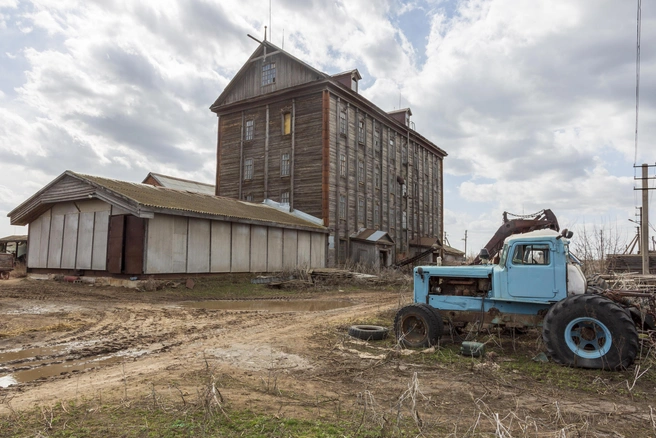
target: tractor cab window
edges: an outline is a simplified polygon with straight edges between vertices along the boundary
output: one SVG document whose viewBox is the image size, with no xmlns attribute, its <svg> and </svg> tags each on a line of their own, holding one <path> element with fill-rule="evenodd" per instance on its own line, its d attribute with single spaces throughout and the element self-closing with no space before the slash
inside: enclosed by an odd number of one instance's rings
<svg viewBox="0 0 656 438">
<path fill-rule="evenodd" d="M 509 249 L 507 243 L 503 248 L 499 262 L 499 266 L 501 267 L 505 266 L 505 265 L 507 258 Z"/>
<path fill-rule="evenodd" d="M 550 262 L 549 257 L 549 245 L 541 244 L 538 245 L 534 244 L 530 244 L 526 245 L 517 245 L 513 253 L 512 262 L 515 265 L 549 265 Z"/>
</svg>

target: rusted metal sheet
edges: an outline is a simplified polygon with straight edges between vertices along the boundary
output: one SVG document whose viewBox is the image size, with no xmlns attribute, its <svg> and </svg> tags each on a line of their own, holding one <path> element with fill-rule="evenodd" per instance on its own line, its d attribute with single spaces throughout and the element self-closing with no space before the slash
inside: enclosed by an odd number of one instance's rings
<svg viewBox="0 0 656 438">
<path fill-rule="evenodd" d="M 109 232 L 107 254 L 107 271 L 110 273 L 119 274 L 122 272 L 123 260 L 123 248 L 125 225 L 124 214 L 110 217 L 109 226 Z"/>
<path fill-rule="evenodd" d="M 137 275 L 143 273 L 145 229 L 146 220 L 130 215 L 125 216 L 125 228 L 124 260 L 124 264 L 123 273 L 128 274 L 133 274 Z"/>
</svg>

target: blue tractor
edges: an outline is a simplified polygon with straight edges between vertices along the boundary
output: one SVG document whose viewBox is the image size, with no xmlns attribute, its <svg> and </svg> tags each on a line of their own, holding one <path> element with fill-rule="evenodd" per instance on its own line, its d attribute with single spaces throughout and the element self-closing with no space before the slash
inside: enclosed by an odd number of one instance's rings
<svg viewBox="0 0 656 438">
<path fill-rule="evenodd" d="M 573 232 L 565 230 L 560 233 L 549 228 L 511 236 L 505 239 L 502 250 L 491 264 L 485 249 L 481 255 L 486 264 L 466 266 L 422 266 L 414 268 L 414 303 L 400 309 L 396 315 L 394 323 L 397 340 L 405 347 L 416 348 L 437 345 L 447 323 L 457 330 L 472 322 L 482 327 L 501 326 L 515 328 L 542 327 L 542 336 L 549 355 L 557 363 L 568 366 L 612 370 L 626 368 L 632 364 L 638 351 L 638 328 L 654 328 L 654 295 L 623 291 L 605 291 L 601 293 L 586 293 L 586 281 L 574 256 L 569 253 L 569 241 Z M 636 307 L 626 297 L 649 298 L 651 306 L 647 312 Z"/>
</svg>

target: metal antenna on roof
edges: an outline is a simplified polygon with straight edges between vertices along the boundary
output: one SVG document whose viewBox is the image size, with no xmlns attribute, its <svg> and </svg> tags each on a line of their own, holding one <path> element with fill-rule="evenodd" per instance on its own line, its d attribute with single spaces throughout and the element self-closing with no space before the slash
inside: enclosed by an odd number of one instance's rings
<svg viewBox="0 0 656 438">
<path fill-rule="evenodd" d="M 264 40 L 265 41 L 267 41 L 267 26 L 265 25 Z"/>
</svg>

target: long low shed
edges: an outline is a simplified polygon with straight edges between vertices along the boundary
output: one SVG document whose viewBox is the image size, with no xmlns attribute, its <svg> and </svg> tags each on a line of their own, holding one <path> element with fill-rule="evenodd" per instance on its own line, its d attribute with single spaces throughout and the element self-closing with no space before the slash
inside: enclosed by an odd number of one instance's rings
<svg viewBox="0 0 656 438">
<path fill-rule="evenodd" d="M 67 171 L 8 214 L 13 225 L 29 225 L 28 240 L 29 249 L 27 264 L 30 271 L 84 271 L 87 275 L 118 274 L 133 275 L 152 274 L 255 272 L 274 272 L 297 267 L 325 268 L 328 230 L 319 224 L 269 206 L 245 202 L 234 199 L 103 178 Z"/>
</svg>

